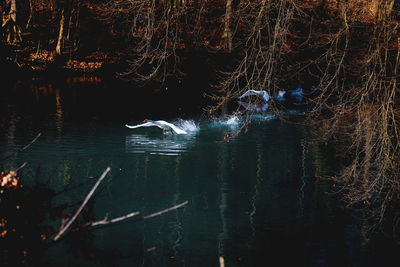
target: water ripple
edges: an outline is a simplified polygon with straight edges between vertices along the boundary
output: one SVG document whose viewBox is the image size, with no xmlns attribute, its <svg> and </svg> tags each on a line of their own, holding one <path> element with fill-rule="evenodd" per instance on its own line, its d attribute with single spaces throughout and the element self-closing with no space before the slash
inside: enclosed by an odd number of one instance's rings
<svg viewBox="0 0 400 267">
<path fill-rule="evenodd" d="M 166 135 L 160 138 L 150 138 L 149 136 L 141 134 L 132 134 L 125 137 L 125 152 L 130 153 L 146 153 L 159 155 L 170 156 L 175 156 L 187 151 L 195 139 L 193 135 L 178 136 L 172 135 Z"/>
</svg>

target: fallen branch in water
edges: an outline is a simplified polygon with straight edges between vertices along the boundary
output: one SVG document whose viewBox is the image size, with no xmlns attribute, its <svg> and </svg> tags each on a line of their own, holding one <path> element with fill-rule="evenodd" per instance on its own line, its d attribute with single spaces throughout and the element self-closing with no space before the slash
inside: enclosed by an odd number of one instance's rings
<svg viewBox="0 0 400 267">
<path fill-rule="evenodd" d="M 147 219 L 161 215 L 168 212 L 179 208 L 188 204 L 189 202 L 190 201 L 186 201 L 182 203 L 174 206 L 170 208 L 168 208 L 164 210 L 154 213 L 151 214 L 143 217 L 143 219 Z"/>
<path fill-rule="evenodd" d="M 114 223 L 120 222 L 135 216 L 139 215 L 141 212 L 137 211 L 125 215 L 120 217 L 115 218 L 111 220 L 108 220 L 108 213 L 105 217 L 105 218 L 99 221 L 86 223 L 86 224 L 81 227 L 80 228 L 80 229 L 88 227 L 102 226 Z M 182 203 L 174 206 L 146 216 L 142 217 L 142 219 L 147 219 L 155 217 L 161 215 L 170 211 L 175 210 L 189 203 L 190 202 L 186 201 Z"/>
<path fill-rule="evenodd" d="M 136 216 L 140 214 L 140 212 L 136 211 L 120 217 L 115 218 L 111 220 L 108 220 L 108 213 L 104 219 L 96 222 L 89 223 L 88 226 L 90 226 L 105 225 L 110 224 L 122 221 L 132 217 Z"/>
<path fill-rule="evenodd" d="M 141 213 L 138 211 L 136 211 L 120 217 L 115 218 L 111 220 L 108 220 L 108 213 L 104 219 L 96 222 L 86 224 L 88 225 L 86 226 L 91 226 L 104 225 L 119 222 L 132 217 L 139 215 Z M 168 212 L 179 208 L 189 203 L 190 202 L 186 201 L 182 203 L 174 206 L 149 215 L 143 217 L 143 219 L 147 219 L 161 215 Z"/>
<path fill-rule="evenodd" d="M 112 168 L 108 167 L 107 168 L 103 173 L 91 190 L 79 208 L 74 215 L 68 222 L 60 231 L 56 236 L 54 239 L 54 241 L 58 240 L 63 234 L 71 225 L 75 220 L 89 200 L 98 186 L 105 177 L 107 174 L 111 169 Z"/>
</svg>

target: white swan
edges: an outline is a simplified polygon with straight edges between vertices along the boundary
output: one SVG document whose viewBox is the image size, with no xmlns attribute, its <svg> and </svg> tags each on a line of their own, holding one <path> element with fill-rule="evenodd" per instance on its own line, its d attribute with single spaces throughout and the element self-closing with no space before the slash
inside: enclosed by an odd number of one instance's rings
<svg viewBox="0 0 400 267">
<path fill-rule="evenodd" d="M 156 126 L 164 130 L 171 130 L 175 132 L 177 134 L 186 134 L 188 133 L 184 130 L 179 128 L 173 124 L 162 120 L 153 121 L 151 120 L 145 120 L 145 122 L 141 124 L 131 126 L 131 125 L 126 124 L 125 126 L 129 128 L 133 129 L 141 127 L 147 127 Z"/>
<path fill-rule="evenodd" d="M 265 90 L 260 91 L 254 90 L 249 90 L 247 91 L 242 95 L 238 97 L 240 99 L 248 96 L 255 95 L 261 96 L 265 102 L 268 102 L 270 98 L 268 92 L 264 91 Z"/>
<path fill-rule="evenodd" d="M 275 99 L 279 102 L 281 103 L 285 101 L 285 97 L 286 91 L 284 90 L 279 90 L 277 94 L 275 95 Z"/>
</svg>

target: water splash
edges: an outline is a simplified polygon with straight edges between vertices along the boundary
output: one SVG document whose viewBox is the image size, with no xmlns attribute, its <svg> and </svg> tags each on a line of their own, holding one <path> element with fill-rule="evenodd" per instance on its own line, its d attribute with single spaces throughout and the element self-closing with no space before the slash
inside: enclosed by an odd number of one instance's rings
<svg viewBox="0 0 400 267">
<path fill-rule="evenodd" d="M 177 123 L 178 127 L 189 133 L 189 134 L 192 133 L 198 132 L 200 128 L 199 127 L 195 122 L 194 120 L 185 120 L 179 119 Z"/>
<path fill-rule="evenodd" d="M 224 129 L 229 131 L 236 130 L 239 126 L 241 124 L 241 120 L 240 116 L 236 115 L 231 115 L 231 116 L 220 118 L 211 118 L 211 121 L 208 121 L 206 124 L 206 128 L 214 128 L 219 130 L 220 129 Z"/>
<path fill-rule="evenodd" d="M 239 124 L 240 120 L 238 116 L 232 116 L 223 122 L 226 123 L 224 124 L 231 126 L 237 126 Z"/>
</svg>

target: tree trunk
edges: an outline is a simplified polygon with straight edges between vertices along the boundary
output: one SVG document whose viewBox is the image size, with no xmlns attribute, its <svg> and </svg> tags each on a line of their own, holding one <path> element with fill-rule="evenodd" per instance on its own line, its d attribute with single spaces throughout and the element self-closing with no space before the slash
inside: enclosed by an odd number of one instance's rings
<svg viewBox="0 0 400 267">
<path fill-rule="evenodd" d="M 65 20 L 64 13 L 64 8 L 62 11 L 60 22 L 60 26 L 58 40 L 56 48 L 56 52 L 59 56 L 61 53 L 61 45 L 63 36 L 64 20 Z"/>
<path fill-rule="evenodd" d="M 32 0 L 29 0 L 30 12 L 29 17 L 27 21 L 26 27 L 25 27 L 27 30 L 30 24 L 30 22 L 33 16 L 33 10 L 34 12 L 33 7 Z"/>
<path fill-rule="evenodd" d="M 3 22 L 3 2 L 0 1 L 0 26 L 1 24 L 0 29 L 0 39 L 2 39 L 3 33 L 3 25 L 4 27 Z"/>
<path fill-rule="evenodd" d="M 81 0 L 78 0 L 77 3 L 76 9 L 76 13 L 75 30 L 74 28 L 75 33 L 73 37 L 74 39 L 74 46 L 73 48 L 75 52 L 78 49 L 79 41 L 78 35 L 79 31 L 79 26 L 80 26 L 79 22 L 80 16 L 80 12 Z"/>
<path fill-rule="evenodd" d="M 232 51 L 232 33 L 231 29 L 232 11 L 232 0 L 226 0 L 226 6 L 225 21 L 223 37 L 225 40 L 225 50 L 229 53 L 233 52 Z"/>
<path fill-rule="evenodd" d="M 69 17 L 68 28 L 66 38 L 69 42 L 70 40 L 70 34 L 72 23 L 72 19 L 73 13 L 71 12 Z"/>
<path fill-rule="evenodd" d="M 11 5 L 9 15 L 10 13 L 10 16 L 14 23 L 18 22 L 17 21 L 17 15 L 16 0 L 11 0 Z"/>
<path fill-rule="evenodd" d="M 7 40 L 9 43 L 11 40 L 11 36 L 13 33 L 13 42 L 18 41 L 22 41 L 20 28 L 17 24 L 17 11 L 16 0 L 11 0 L 11 4 L 10 9 L 9 16 L 11 20 L 12 30 L 12 32 L 10 28 L 8 39 L 7 37 Z"/>
</svg>

